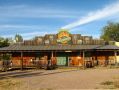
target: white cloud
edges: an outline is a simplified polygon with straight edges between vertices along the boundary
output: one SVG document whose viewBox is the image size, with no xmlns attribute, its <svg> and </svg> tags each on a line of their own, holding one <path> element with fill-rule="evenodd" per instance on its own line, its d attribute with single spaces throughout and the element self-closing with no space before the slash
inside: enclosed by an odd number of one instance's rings
<svg viewBox="0 0 119 90">
<path fill-rule="evenodd" d="M 22 33 L 17 33 L 19 34 L 24 38 L 22 39 L 26 40 L 34 38 L 36 36 L 44 36 L 46 34 L 53 33 L 51 34 L 56 34 L 58 32 L 54 31 L 50 32 L 36 31 L 32 31 L 34 32 Z M 1 35 L 2 37 L 9 38 L 11 37 L 14 38 L 15 34 L 9 34 L 7 35 Z"/>
<path fill-rule="evenodd" d="M 55 34 L 58 32 L 54 31 L 50 32 L 46 32 L 40 31 L 42 32 L 35 31 L 34 32 L 24 33 L 19 34 L 22 35 L 25 40 L 31 39 L 35 37 L 36 36 L 44 36 L 46 34 L 52 34 L 50 33 Z"/>
<path fill-rule="evenodd" d="M 64 29 L 68 29 L 75 28 L 75 27 L 83 25 L 91 22 L 97 20 L 105 18 L 111 16 L 113 16 L 118 13 L 119 15 L 119 2 L 112 4 L 107 6 L 102 9 L 92 12 L 88 13 L 88 15 L 84 17 L 83 17 L 80 19 L 74 22 L 69 24 L 62 27 L 60 28 Z"/>
<path fill-rule="evenodd" d="M 49 33 L 47 32 L 42 32 L 44 31 L 38 32 L 40 31 L 35 31 L 33 32 L 23 33 L 19 34 L 22 35 L 23 37 L 27 37 L 31 36 L 29 37 L 34 36 L 32 37 L 37 36 L 44 36 L 44 35 Z"/>
<path fill-rule="evenodd" d="M 10 37 L 14 38 L 15 34 L 19 34 L 23 36 L 24 39 L 31 39 L 36 36 L 42 36 L 49 33 L 57 33 L 56 31 L 52 31 L 48 30 L 51 29 L 51 28 L 55 30 L 56 30 L 56 27 L 53 27 L 41 25 L 21 25 L 17 24 L 19 25 L 15 24 L 1 24 L 0 27 L 0 32 L 6 32 L 4 33 L 0 33 L 0 36 L 3 37 L 7 38 Z"/>
<path fill-rule="evenodd" d="M 93 39 L 100 39 L 100 34 L 84 34 L 81 36 L 93 36 Z"/>
<path fill-rule="evenodd" d="M 0 6 L 0 10 L 1 14 L 0 12 L 0 17 L 5 18 L 13 18 L 17 17 L 28 18 L 76 18 L 80 13 L 75 11 L 61 10 L 54 8 L 46 7 L 42 7 L 38 6 L 40 7 L 36 6 L 38 7 L 34 6 L 22 5 L 14 5 L 12 6 Z"/>
<path fill-rule="evenodd" d="M 19 25 L 15 24 L 17 25 L 13 24 L 1 24 L 0 26 L 0 30 L 40 30 L 44 29 L 43 30 L 51 28 L 49 26 L 35 25 Z"/>
</svg>

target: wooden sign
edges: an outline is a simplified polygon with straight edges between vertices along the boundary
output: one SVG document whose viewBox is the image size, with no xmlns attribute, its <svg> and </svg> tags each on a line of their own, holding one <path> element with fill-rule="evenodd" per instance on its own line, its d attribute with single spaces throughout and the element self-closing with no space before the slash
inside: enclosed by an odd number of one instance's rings
<svg viewBox="0 0 119 90">
<path fill-rule="evenodd" d="M 61 44 L 67 44 L 71 43 L 71 38 L 70 33 L 66 30 L 61 30 L 58 34 L 57 42 Z"/>
</svg>

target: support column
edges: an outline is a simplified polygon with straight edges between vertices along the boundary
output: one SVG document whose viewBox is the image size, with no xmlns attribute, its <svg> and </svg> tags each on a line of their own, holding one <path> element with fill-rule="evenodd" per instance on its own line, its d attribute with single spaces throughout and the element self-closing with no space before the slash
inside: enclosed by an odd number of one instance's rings
<svg viewBox="0 0 119 90">
<path fill-rule="evenodd" d="M 115 64 L 117 64 L 117 51 L 114 51 L 115 60 Z"/>
<path fill-rule="evenodd" d="M 54 54 L 53 56 L 53 52 L 52 50 L 51 59 L 51 65 L 53 64 L 53 60 Z"/>
<path fill-rule="evenodd" d="M 23 52 L 21 52 L 21 70 L 23 70 Z"/>
<path fill-rule="evenodd" d="M 53 56 L 53 50 L 52 53 L 51 57 L 53 58 L 54 54 Z"/>
<path fill-rule="evenodd" d="M 70 57 L 68 55 L 68 63 L 67 61 L 68 64 L 68 68 L 70 65 Z"/>
<path fill-rule="evenodd" d="M 85 51 L 83 51 L 83 67 L 85 70 Z"/>
<path fill-rule="evenodd" d="M 57 54 L 55 50 L 54 54 L 56 55 L 54 55 L 55 59 L 55 65 L 57 65 Z"/>
</svg>

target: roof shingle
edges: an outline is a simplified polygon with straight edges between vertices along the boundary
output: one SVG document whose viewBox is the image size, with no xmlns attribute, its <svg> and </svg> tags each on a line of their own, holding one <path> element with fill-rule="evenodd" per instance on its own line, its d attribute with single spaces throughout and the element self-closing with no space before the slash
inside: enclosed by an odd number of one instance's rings
<svg viewBox="0 0 119 90">
<path fill-rule="evenodd" d="M 102 45 L 104 46 L 100 45 L 46 45 L 32 46 L 28 45 L 30 46 L 26 45 L 11 45 L 7 47 L 0 48 L 0 52 L 5 51 L 41 51 L 56 50 L 119 50 L 119 47 L 114 45 Z"/>
</svg>

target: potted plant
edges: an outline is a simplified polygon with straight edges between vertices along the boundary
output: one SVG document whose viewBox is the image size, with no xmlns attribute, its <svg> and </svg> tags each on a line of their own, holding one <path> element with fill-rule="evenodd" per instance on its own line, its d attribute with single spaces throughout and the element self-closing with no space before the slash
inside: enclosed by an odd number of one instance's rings
<svg viewBox="0 0 119 90">
<path fill-rule="evenodd" d="M 3 54 L 1 55 L 2 65 L 2 71 L 6 71 L 10 68 L 11 60 L 11 54 L 5 53 L 7 54 Z"/>
</svg>

